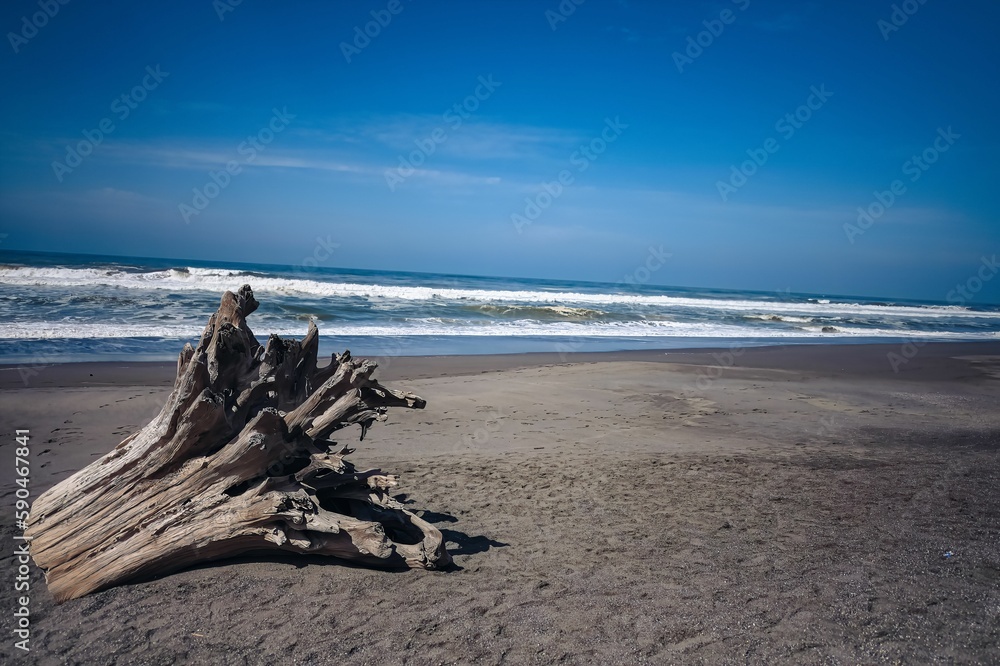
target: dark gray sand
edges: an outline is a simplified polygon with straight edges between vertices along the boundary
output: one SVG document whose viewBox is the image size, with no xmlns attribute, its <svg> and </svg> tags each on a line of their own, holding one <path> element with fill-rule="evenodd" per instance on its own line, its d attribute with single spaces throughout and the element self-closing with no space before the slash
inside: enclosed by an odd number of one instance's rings
<svg viewBox="0 0 1000 666">
<path fill-rule="evenodd" d="M 222 562 L 54 605 L 37 568 L 31 580 L 31 654 L 13 650 L 13 430 L 30 428 L 33 497 L 97 458 L 157 412 L 172 382 L 173 364 L 77 364 L 37 369 L 25 385 L 15 368 L 0 368 L 0 494 L 3 498 L 0 607 L 5 609 L 0 660 L 5 663 L 157 664 L 720 663 L 1000 662 L 1000 344 L 928 344 L 894 373 L 887 359 L 900 345 L 791 347 L 712 351 L 382 359 L 381 376 L 428 399 L 427 410 L 390 412 L 389 422 L 376 425 L 351 459 L 402 474 L 401 491 L 446 533 L 457 567 L 453 572 L 383 572 L 345 566 L 316 558 L 273 557 Z"/>
</svg>

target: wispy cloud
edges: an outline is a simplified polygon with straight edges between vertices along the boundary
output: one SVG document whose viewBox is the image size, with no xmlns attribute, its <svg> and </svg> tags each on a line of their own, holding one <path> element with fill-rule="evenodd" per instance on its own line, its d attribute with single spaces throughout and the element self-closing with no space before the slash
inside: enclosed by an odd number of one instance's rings
<svg viewBox="0 0 1000 666">
<path fill-rule="evenodd" d="M 387 170 L 397 169 L 404 158 L 409 176 L 443 184 L 492 185 L 515 182 L 525 170 L 537 172 L 560 167 L 589 136 L 585 131 L 499 122 L 483 118 L 424 114 L 401 114 L 360 119 L 333 118 L 292 127 L 259 150 L 253 150 L 254 158 L 248 161 L 250 150 L 239 135 L 211 139 L 119 140 L 104 142 L 87 161 L 87 169 L 97 169 L 102 165 L 138 165 L 151 168 L 206 171 L 221 168 L 233 161 L 248 169 L 301 169 L 385 181 Z M 5 145 L 7 157 L 26 162 L 48 162 L 61 156 L 75 137 L 37 138 L 29 142 L 15 139 Z M 422 146 L 434 146 L 420 161 L 408 159 Z"/>
<path fill-rule="evenodd" d="M 322 155 L 319 151 L 272 149 L 257 154 L 252 161 L 245 161 L 232 149 L 181 148 L 158 145 L 130 144 L 120 144 L 108 149 L 105 159 L 134 164 L 201 171 L 221 168 L 232 159 L 238 161 L 241 167 L 253 169 L 299 169 L 340 174 L 354 174 L 383 181 L 387 166 L 377 164 L 352 162 L 348 159 Z M 494 185 L 500 183 L 502 179 L 498 176 L 480 175 L 453 170 L 421 168 L 414 170 L 411 177 L 427 179 L 444 184 L 471 184 Z"/>
<path fill-rule="evenodd" d="M 401 115 L 371 119 L 352 124 L 341 120 L 328 135 L 342 142 L 358 143 L 373 142 L 392 151 L 408 152 L 414 149 L 417 141 L 426 142 L 435 132 L 446 137 L 436 146 L 435 153 L 462 159 L 479 161 L 541 158 L 563 151 L 584 138 L 584 134 L 564 129 L 500 123 L 476 117 L 463 118 L 458 114 Z"/>
<path fill-rule="evenodd" d="M 107 147 L 101 158 L 120 162 L 177 169 L 195 169 L 200 170 L 218 168 L 230 161 L 237 161 L 241 167 L 254 168 L 299 168 L 338 172 L 359 173 L 375 173 L 379 170 L 374 166 L 355 163 L 345 160 L 323 156 L 316 151 L 292 151 L 270 148 L 260 152 L 254 151 L 254 159 L 247 161 L 245 154 L 240 153 L 236 147 L 215 147 L 211 148 L 166 146 L 161 144 L 122 143 Z"/>
</svg>

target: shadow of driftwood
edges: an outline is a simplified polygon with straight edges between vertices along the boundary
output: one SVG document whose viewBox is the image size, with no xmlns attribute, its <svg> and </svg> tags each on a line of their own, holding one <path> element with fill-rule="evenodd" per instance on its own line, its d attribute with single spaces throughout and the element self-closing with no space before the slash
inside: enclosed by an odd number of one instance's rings
<svg viewBox="0 0 1000 666">
<path fill-rule="evenodd" d="M 459 546 L 457 549 L 453 548 L 448 548 L 448 552 L 452 555 L 468 555 L 485 552 L 492 548 L 505 547 L 509 545 L 505 543 L 493 540 L 485 536 L 471 536 L 455 530 L 443 529 L 441 531 L 445 539 L 446 543 L 453 543 Z"/>
<path fill-rule="evenodd" d="M 444 522 L 453 523 L 458 522 L 458 518 L 452 515 L 444 513 L 440 513 L 432 511 L 424 511 L 420 517 L 424 520 L 431 523 L 437 523 Z"/>
<path fill-rule="evenodd" d="M 456 530 L 439 528 L 447 544 L 456 544 L 458 548 L 448 546 L 448 552 L 452 555 L 470 555 L 485 552 L 492 548 L 504 547 L 510 545 L 484 536 L 471 536 Z M 430 523 L 457 523 L 460 519 L 450 514 L 425 510 L 421 514 L 422 519 Z"/>
</svg>

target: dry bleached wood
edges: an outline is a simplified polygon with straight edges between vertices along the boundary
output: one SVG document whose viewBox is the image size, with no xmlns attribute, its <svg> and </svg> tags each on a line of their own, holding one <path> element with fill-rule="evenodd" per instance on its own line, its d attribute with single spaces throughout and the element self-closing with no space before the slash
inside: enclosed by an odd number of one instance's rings
<svg viewBox="0 0 1000 666">
<path fill-rule="evenodd" d="M 352 450 L 329 441 L 332 432 L 354 423 L 361 426 L 361 435 L 392 406 L 423 408 L 425 401 L 414 395 L 387 389 L 372 378 L 375 363 L 336 354 L 328 367 L 317 369 L 318 330 L 312 323 L 301 342 L 273 336 L 261 347 L 244 319 L 259 306 L 248 284 L 235 293 L 226 292 L 195 349 L 186 344 L 179 357 L 175 385 L 159 415 L 104 457 L 41 495 L 31 508 L 27 531 L 34 561 L 45 571 L 48 588 L 59 602 L 128 581 L 173 571 L 197 563 L 256 551 L 281 550 L 332 556 L 371 565 L 391 567 L 439 568 L 451 563 L 439 530 L 407 510 L 389 495 L 398 478 L 375 470 L 358 471 L 345 458 Z"/>
</svg>

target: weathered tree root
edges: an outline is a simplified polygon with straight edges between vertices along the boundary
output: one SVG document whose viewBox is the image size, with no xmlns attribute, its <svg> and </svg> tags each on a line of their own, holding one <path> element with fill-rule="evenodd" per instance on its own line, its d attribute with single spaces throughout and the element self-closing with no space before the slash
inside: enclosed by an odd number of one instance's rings
<svg viewBox="0 0 1000 666">
<path fill-rule="evenodd" d="M 331 433 L 350 424 L 361 425 L 361 436 L 393 406 L 422 409 L 426 401 L 414 395 L 385 388 L 372 378 L 375 363 L 351 358 L 349 352 L 333 357 L 329 366 L 317 369 L 318 331 L 312 322 L 302 342 L 272 336 L 261 347 L 244 319 L 259 307 L 248 284 L 235 293 L 225 292 L 218 311 L 210 318 L 196 349 L 187 344 L 180 354 L 174 387 L 159 415 L 99 460 L 44 493 L 33 503 L 26 532 L 34 561 L 45 571 L 48 588 L 59 602 L 130 581 L 163 574 L 201 562 L 271 549 L 325 555 L 379 567 L 441 568 L 451 563 L 440 532 L 388 495 L 399 479 L 376 469 L 359 471 L 344 457 L 353 451 L 328 440 Z"/>
</svg>

